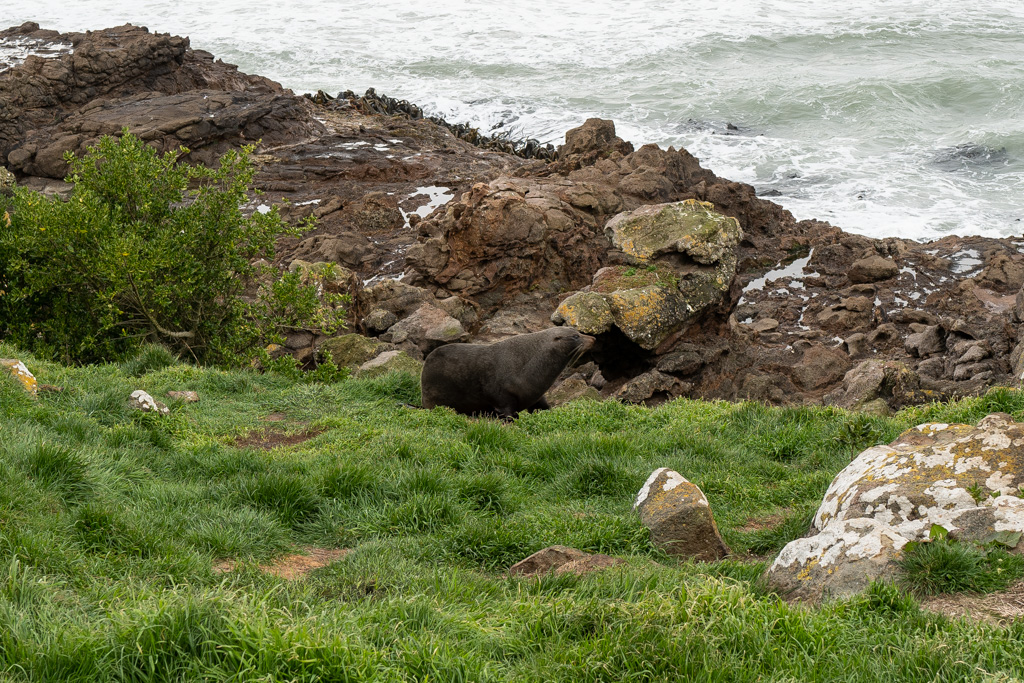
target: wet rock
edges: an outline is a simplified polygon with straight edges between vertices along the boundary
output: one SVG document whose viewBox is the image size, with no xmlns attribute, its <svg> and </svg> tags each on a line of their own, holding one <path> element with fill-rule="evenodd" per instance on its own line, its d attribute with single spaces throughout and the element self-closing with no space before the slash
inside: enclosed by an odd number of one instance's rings
<svg viewBox="0 0 1024 683">
<path fill-rule="evenodd" d="M 28 369 L 23 362 L 17 359 L 0 359 L 0 370 L 11 376 L 32 396 L 36 396 L 38 392 L 38 383 L 35 377 Z"/>
<path fill-rule="evenodd" d="M 1019 291 L 1024 281 L 1024 258 L 1019 254 L 996 253 L 987 259 L 983 271 L 977 278 L 977 282 L 982 286 L 1001 292 L 1010 292 Z"/>
<path fill-rule="evenodd" d="M 924 424 L 904 433 L 891 444 L 865 450 L 833 480 L 815 516 L 811 536 L 788 543 L 767 572 L 769 583 L 789 596 L 809 600 L 846 595 L 865 589 L 871 580 L 893 576 L 895 561 L 908 541 L 927 541 L 934 524 L 964 539 L 982 542 L 998 530 L 1024 531 L 1024 500 L 1016 497 L 1024 480 L 1024 424 L 1013 422 L 1009 415 L 998 413 L 984 418 L 978 425 Z"/>
<path fill-rule="evenodd" d="M 509 572 L 510 576 L 529 577 L 539 576 L 550 573 L 559 574 L 570 573 L 581 575 L 625 563 L 621 559 L 601 554 L 591 554 L 570 547 L 555 545 L 541 550 L 510 567 Z"/>
<path fill-rule="evenodd" d="M 423 363 L 401 350 L 384 351 L 375 357 L 361 364 L 356 372 L 356 376 L 363 378 L 375 377 L 390 372 L 407 372 L 418 377 L 422 370 Z"/>
<path fill-rule="evenodd" d="M 899 268 L 894 262 L 876 254 L 854 262 L 847 273 L 850 283 L 872 283 L 894 278 L 899 274 Z"/>
<path fill-rule="evenodd" d="M 667 468 L 660 468 L 652 473 L 638 494 L 633 508 L 639 512 L 643 524 L 651 531 L 651 541 L 670 554 L 700 561 L 712 562 L 729 555 L 729 550 L 720 537 L 709 503 L 701 490 L 679 474 Z"/>
</svg>

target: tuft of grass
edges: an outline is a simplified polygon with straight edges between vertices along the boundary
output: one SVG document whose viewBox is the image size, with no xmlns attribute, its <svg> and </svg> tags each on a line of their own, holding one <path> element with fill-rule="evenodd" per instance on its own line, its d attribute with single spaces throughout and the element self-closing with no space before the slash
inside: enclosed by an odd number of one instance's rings
<svg viewBox="0 0 1024 683">
<path fill-rule="evenodd" d="M 72 504 L 80 501 L 88 495 L 92 487 L 88 476 L 87 465 L 79 454 L 60 444 L 43 442 L 36 445 L 25 457 L 24 466 L 26 473 L 44 488 L 54 491 L 66 503 Z"/>
<path fill-rule="evenodd" d="M 930 542 L 911 545 L 906 549 L 897 564 L 902 574 L 901 578 L 904 586 L 920 595 L 932 595 L 942 593 L 975 592 L 984 593 L 1004 589 L 1019 578 L 1024 577 L 1024 557 L 1011 554 L 1000 548 L 983 548 L 967 542 L 960 542 L 946 538 L 940 538 Z"/>
<path fill-rule="evenodd" d="M 140 377 L 148 373 L 158 371 L 174 365 L 177 361 L 175 354 L 164 346 L 152 344 L 142 348 L 131 358 L 123 362 L 121 366 L 125 374 L 131 377 Z"/>
<path fill-rule="evenodd" d="M 238 498 L 253 507 L 275 513 L 286 526 L 296 526 L 311 519 L 317 514 L 322 498 L 310 488 L 302 477 L 284 472 L 271 470 L 241 478 L 236 482 Z"/>
</svg>

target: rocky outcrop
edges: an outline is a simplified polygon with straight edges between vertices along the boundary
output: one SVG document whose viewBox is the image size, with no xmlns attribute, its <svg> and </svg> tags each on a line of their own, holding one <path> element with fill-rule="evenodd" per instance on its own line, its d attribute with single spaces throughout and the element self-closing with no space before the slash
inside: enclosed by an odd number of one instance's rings
<svg viewBox="0 0 1024 683">
<path fill-rule="evenodd" d="M 975 427 L 959 424 L 923 424 L 905 433 L 887 446 L 876 446 L 863 452 L 834 479 L 817 511 L 809 537 L 793 541 L 784 548 L 766 573 L 771 584 L 790 597 L 812 600 L 855 593 L 865 588 L 872 579 L 893 578 L 902 549 L 909 541 L 927 541 L 935 525 L 962 541 L 988 542 L 997 532 L 1024 532 L 1024 501 L 1020 497 L 1024 481 L 1024 425 L 1003 414 L 990 414 Z"/>
<path fill-rule="evenodd" d="M 278 204 L 289 223 L 315 218 L 316 226 L 278 241 L 274 265 L 330 263 L 345 275 L 351 331 L 399 338 L 413 356 L 452 340 L 490 341 L 546 327 L 551 314 L 599 337 L 587 360 L 597 364 L 601 395 L 649 403 L 681 395 L 712 399 L 750 399 L 781 403 L 828 402 L 859 409 L 888 410 L 912 403 L 973 394 L 1024 377 L 1024 257 L 1014 240 L 951 236 L 929 244 L 851 235 L 823 222 L 797 220 L 780 206 L 757 196 L 753 187 L 718 177 L 685 150 L 634 147 L 616 135 L 613 122 L 593 119 L 568 132 L 559 153 L 528 159 L 499 151 L 509 145 L 474 145 L 458 137 L 470 130 L 425 119 L 417 107 L 376 95 L 300 98 L 267 79 L 245 74 L 190 46 L 188 39 L 126 26 L 85 33 L 61 34 L 30 24 L 0 32 L 0 41 L 37 42 L 42 53 L 0 73 L 0 165 L 16 172 L 18 184 L 52 193 L 63 193 L 64 151 L 79 153 L 102 135 L 127 126 L 160 150 L 188 146 L 192 161 L 211 162 L 222 150 L 262 140 L 253 158 L 261 167 L 250 211 Z M 719 233 L 700 237 L 702 227 L 662 236 L 659 225 L 681 205 L 718 217 Z M 311 368 L 323 335 L 303 328 L 289 335 L 287 351 Z M 425 306 L 458 323 L 463 332 L 438 336 L 407 320 Z M 654 228 L 640 242 L 629 232 L 644 214 Z"/>
<path fill-rule="evenodd" d="M 724 304 L 736 271 L 736 248 L 742 235 L 737 220 L 717 213 L 710 204 L 688 200 L 673 204 L 650 205 L 616 215 L 606 224 L 605 231 L 613 249 L 619 250 L 631 265 L 604 268 L 597 272 L 589 288 L 564 300 L 552 316 L 552 320 L 595 335 L 607 332 L 614 326 L 640 347 L 649 350 L 656 350 L 669 338 L 682 332 L 689 323 L 710 308 Z"/>
<path fill-rule="evenodd" d="M 729 555 L 729 549 L 721 539 L 706 497 L 700 489 L 676 472 L 665 468 L 660 468 L 652 473 L 638 494 L 633 507 L 639 512 L 643 524 L 651 531 L 651 541 L 669 554 L 701 561 L 714 561 Z"/>
<path fill-rule="evenodd" d="M 145 28 L 128 25 L 102 31 L 61 35 L 29 24 L 0 33 L 0 39 L 15 37 L 65 41 L 71 46 L 69 52 L 48 58 L 30 57 L 21 66 L 0 74 L 0 156 L 12 170 L 29 175 L 63 178 L 68 170 L 62 156 L 65 151 L 81 153 L 103 135 L 117 135 L 124 126 L 162 151 L 188 147 L 192 160 L 210 163 L 227 148 L 248 142 L 278 143 L 325 132 L 305 103 L 268 79 L 240 74 L 235 67 L 214 61 L 211 54 L 190 49 L 188 38 L 149 33 Z"/>
</svg>

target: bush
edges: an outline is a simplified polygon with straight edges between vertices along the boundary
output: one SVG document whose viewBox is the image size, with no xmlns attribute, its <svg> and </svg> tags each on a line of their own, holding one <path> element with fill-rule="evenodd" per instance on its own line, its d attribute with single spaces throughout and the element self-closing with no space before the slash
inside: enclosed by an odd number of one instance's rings
<svg viewBox="0 0 1024 683">
<path fill-rule="evenodd" d="M 158 343 L 202 361 L 233 364 L 254 347 L 275 339 L 279 325 L 293 324 L 296 312 L 312 316 L 326 332 L 341 327 L 340 299 L 332 299 L 318 310 L 314 283 L 302 283 L 295 277 L 264 287 L 256 304 L 247 303 L 238 296 L 259 274 L 253 262 L 257 257 L 272 257 L 276 238 L 292 232 L 274 209 L 245 216 L 240 208 L 248 201 L 255 170 L 250 158 L 252 147 L 225 153 L 216 169 L 178 163 L 179 151 L 160 154 L 124 129 L 120 138 L 105 137 L 80 160 L 68 156 L 73 191 L 68 201 L 46 197 L 17 186 L 10 197 L 0 196 L 0 337 L 41 354 L 67 361 L 86 362 L 125 357 L 146 342 Z"/>
</svg>

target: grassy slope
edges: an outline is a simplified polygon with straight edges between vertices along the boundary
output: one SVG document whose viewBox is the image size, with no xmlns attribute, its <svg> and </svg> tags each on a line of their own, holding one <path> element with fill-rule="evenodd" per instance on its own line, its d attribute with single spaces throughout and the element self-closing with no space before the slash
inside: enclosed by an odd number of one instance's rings
<svg viewBox="0 0 1024 683">
<path fill-rule="evenodd" d="M 511 425 L 397 406 L 419 398 L 415 380 L 405 375 L 330 385 L 296 384 L 281 377 L 171 365 L 155 350 L 128 364 L 72 369 L 30 361 L 40 380 L 67 388 L 32 402 L 11 381 L 0 381 L 0 678 L 47 680 L 687 680 L 1003 680 L 1024 675 L 1024 623 L 1000 629 L 921 613 L 914 599 L 888 586 L 874 586 L 866 595 L 814 609 L 788 605 L 763 589 L 757 578 L 771 552 L 802 533 L 830 480 L 859 448 L 890 440 L 907 427 L 927 420 L 972 422 L 991 411 L 1024 412 L 1024 394 L 1003 390 L 981 399 L 905 411 L 890 419 L 868 418 L 826 408 L 787 409 L 681 400 L 654 410 L 611 403 L 581 403 L 523 417 Z M 654 549 L 631 510 L 632 497 L 654 467 L 675 468 L 706 491 L 726 540 L 741 559 L 707 565 L 677 564 Z M 555 543 L 627 557 L 628 566 L 582 578 L 508 579 L 501 570 L 542 547 Z M 355 548 L 347 558 L 293 583 L 261 573 L 255 564 L 302 545 Z M 166 419 L 129 411 L 125 398 L 138 387 L 160 398 L 170 389 L 196 389 L 200 404 L 177 405 Z M 324 430 L 307 442 L 268 451 L 234 446 L 234 440 L 251 432 Z M 241 570 L 217 575 L 211 566 L 223 557 L 243 560 Z M 283 422 L 261 421 L 270 413 L 284 413 Z M 19 355 L 0 344 L 0 358 Z"/>
</svg>

